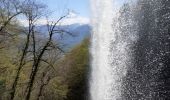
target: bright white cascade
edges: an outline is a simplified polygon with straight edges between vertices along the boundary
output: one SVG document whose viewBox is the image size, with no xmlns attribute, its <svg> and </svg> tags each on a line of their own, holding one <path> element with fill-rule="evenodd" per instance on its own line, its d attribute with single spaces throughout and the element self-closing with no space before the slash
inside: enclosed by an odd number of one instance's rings
<svg viewBox="0 0 170 100">
<path fill-rule="evenodd" d="M 93 27 L 92 42 L 92 46 L 91 50 L 92 56 L 92 62 L 91 77 L 90 90 L 91 100 L 106 100 L 112 97 L 113 96 L 109 93 L 110 89 L 110 85 L 112 85 L 112 80 L 109 80 L 112 78 L 110 70 L 111 70 L 111 68 L 109 60 L 109 54 L 110 54 L 109 50 L 110 46 L 110 42 L 112 38 L 112 25 L 111 27 L 112 21 L 112 10 L 113 4 L 112 0 L 91 0 L 93 5 L 92 6 L 93 19 L 92 20 Z"/>
<path fill-rule="evenodd" d="M 129 36 L 124 34 L 132 33 L 133 30 L 129 31 L 130 30 L 126 29 L 127 33 L 122 33 L 120 29 L 121 25 L 118 21 L 120 14 L 118 13 L 120 9 L 118 7 L 114 7 L 114 3 L 120 0 L 91 0 L 92 12 L 93 16 L 92 17 L 92 28 L 93 26 L 91 45 L 91 52 L 92 58 L 91 67 L 90 88 L 90 100 L 118 100 L 122 99 L 121 95 L 122 87 L 122 79 L 126 74 L 126 70 L 128 66 L 131 62 L 130 63 L 131 56 L 130 51 L 127 50 L 130 48 L 129 45 L 130 44 L 134 41 L 136 37 L 132 34 Z M 123 27 L 129 24 L 125 23 L 127 22 L 122 21 L 121 24 L 124 23 Z M 131 24 L 132 22 L 133 21 L 129 19 L 129 23 L 131 21 Z M 134 27 L 133 24 L 131 25 L 128 26 Z"/>
</svg>

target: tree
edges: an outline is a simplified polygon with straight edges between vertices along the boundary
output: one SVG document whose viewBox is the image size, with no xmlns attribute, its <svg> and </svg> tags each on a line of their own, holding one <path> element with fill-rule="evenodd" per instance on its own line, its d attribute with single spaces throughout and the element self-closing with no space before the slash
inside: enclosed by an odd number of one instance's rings
<svg viewBox="0 0 170 100">
<path fill-rule="evenodd" d="M 63 73 L 61 73 L 61 75 L 65 76 L 66 83 L 68 87 L 67 98 L 66 100 L 84 100 L 88 99 L 87 96 L 87 86 L 88 82 L 87 80 L 87 76 L 89 65 L 89 54 L 88 49 L 89 43 L 89 39 L 85 39 L 82 43 L 78 45 L 74 48 L 71 50 L 69 54 L 65 56 L 65 59 L 64 59 L 62 64 L 60 65 L 63 65 L 61 69 L 65 70 L 65 74 Z M 63 72 L 62 70 L 61 72 Z"/>
<path fill-rule="evenodd" d="M 26 30 L 26 34 L 25 32 L 27 39 L 26 37 L 26 41 L 24 47 L 22 51 L 21 60 L 20 58 L 19 65 L 17 71 L 16 76 L 13 83 L 11 91 L 11 100 L 15 99 L 14 98 L 17 86 L 19 77 L 21 70 L 24 65 L 26 61 L 26 59 L 25 59 L 27 55 L 29 49 L 31 36 L 32 34 L 33 42 L 34 42 L 35 42 L 34 32 L 34 24 L 37 19 L 38 18 L 42 15 L 39 14 L 42 14 L 38 11 L 41 10 L 43 8 L 45 8 L 41 5 L 34 4 L 36 3 L 29 0 L 25 0 L 27 1 L 23 1 L 25 2 L 21 4 L 23 5 L 21 6 L 20 7 L 21 10 L 28 20 L 29 25 L 28 28 L 28 33 Z M 34 58 L 35 56 L 35 51 L 34 53 Z M 34 44 L 34 46 L 35 46 L 35 43 Z M 33 46 L 34 50 L 35 48 L 35 47 L 34 48 Z"/>
<path fill-rule="evenodd" d="M 47 27 L 48 29 L 48 34 L 49 34 L 48 38 L 44 43 L 40 45 L 37 43 L 38 39 L 37 37 L 36 39 L 36 35 L 38 32 L 36 29 L 36 23 L 43 15 L 44 17 L 44 12 L 45 6 L 37 3 L 36 1 L 32 0 L 25 0 L 20 7 L 21 10 L 23 14 L 27 19 L 29 24 L 28 29 L 23 32 L 26 34 L 26 41 L 22 50 L 21 59 L 20 59 L 18 68 L 16 74 L 16 76 L 13 83 L 11 91 L 11 100 L 13 100 L 15 96 L 21 70 L 24 66 L 26 64 L 30 61 L 32 65 L 32 69 L 30 73 L 29 81 L 27 85 L 27 87 L 25 91 L 25 95 L 26 95 L 25 99 L 28 100 L 30 99 L 30 97 L 35 80 L 35 78 L 39 69 L 41 63 L 44 62 L 49 64 L 47 60 L 43 59 L 46 52 L 47 52 L 52 49 L 55 49 L 63 52 L 63 51 L 57 44 L 56 46 L 53 40 L 53 35 L 55 34 L 66 33 L 70 34 L 69 32 L 59 29 L 56 28 L 59 23 L 62 19 L 66 17 L 66 15 L 59 18 L 57 22 L 48 23 Z M 30 59 L 27 59 L 28 58 Z"/>
<path fill-rule="evenodd" d="M 16 26 L 20 26 L 18 25 L 17 25 L 16 21 L 16 17 L 22 13 L 18 7 L 19 7 L 19 3 L 21 3 L 17 0 L 0 0 L 0 46 L 1 44 L 0 49 L 6 47 L 2 45 L 4 44 L 4 43 L 7 39 L 12 38 L 14 38 L 12 37 L 16 34 L 13 34 L 19 31 L 18 28 L 14 27 Z"/>
<path fill-rule="evenodd" d="M 57 65 L 59 59 L 63 57 L 64 52 L 61 47 L 59 43 L 53 40 L 55 34 L 59 35 L 66 34 L 73 36 L 69 31 L 66 31 L 62 29 L 58 28 L 59 22 L 64 19 L 67 15 L 67 14 L 61 17 L 55 22 L 48 22 L 46 27 L 47 27 L 48 31 L 46 33 L 41 31 L 38 30 L 38 26 L 39 27 L 36 22 L 42 18 L 46 17 L 45 14 L 46 6 L 37 2 L 33 0 L 1 0 L 0 2 L 1 2 L 3 6 L 1 6 L 3 11 L 1 12 L 2 18 L 0 29 L 1 29 L 0 33 L 3 33 L 2 36 L 9 35 L 10 34 L 12 38 L 17 32 L 18 36 L 18 39 L 19 43 L 15 44 L 15 48 L 11 51 L 17 51 L 8 57 L 10 58 L 8 59 L 5 58 L 6 63 L 10 63 L 9 69 L 11 69 L 13 74 L 6 74 L 8 77 L 13 76 L 9 79 L 5 79 L 8 81 L 8 85 L 11 85 L 10 89 L 7 88 L 6 91 L 8 91 L 10 100 L 19 99 L 23 99 L 28 100 L 33 98 L 32 93 L 36 92 L 37 95 L 36 95 L 35 99 L 39 100 L 45 94 L 43 94 L 45 89 L 50 82 L 52 80 L 57 77 L 58 73 L 56 76 L 56 70 L 55 66 Z M 9 29 L 12 29 L 11 26 L 15 26 L 15 22 L 17 22 L 17 16 L 21 16 L 27 19 L 28 25 L 28 27 L 16 27 L 16 30 L 13 29 L 12 31 Z M 39 37 L 40 34 L 44 34 L 45 33 L 46 37 L 44 38 Z M 0 71 L 6 71 L 5 67 Z M 34 90 L 34 86 L 38 86 L 35 91 Z M 42 83 L 37 83 L 37 82 L 41 82 Z M 6 20 L 5 18 L 4 16 L 6 16 Z M 11 9 L 14 8 L 16 9 Z M 12 57 L 15 56 L 14 58 Z"/>
</svg>

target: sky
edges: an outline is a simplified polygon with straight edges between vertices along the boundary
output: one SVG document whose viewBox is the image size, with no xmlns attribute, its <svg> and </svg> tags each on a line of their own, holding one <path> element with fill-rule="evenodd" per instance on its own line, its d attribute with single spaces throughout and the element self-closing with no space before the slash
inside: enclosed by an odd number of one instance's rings
<svg viewBox="0 0 170 100">
<path fill-rule="evenodd" d="M 87 24 L 88 24 L 90 19 L 89 17 L 90 15 L 90 7 L 89 0 L 36 0 L 36 1 L 41 3 L 47 5 L 48 13 L 47 11 L 48 17 L 48 19 L 53 21 L 57 21 L 59 17 L 64 16 L 62 15 L 66 15 L 66 13 L 71 12 L 69 16 L 71 17 L 64 19 L 64 21 L 60 24 L 67 25 L 76 23 Z M 42 25 L 47 23 L 46 18 L 41 18 L 43 19 L 38 20 L 37 24 Z M 28 23 L 26 19 L 22 18 L 20 18 L 20 22 L 25 26 L 28 26 Z"/>
<path fill-rule="evenodd" d="M 50 10 L 55 11 L 53 12 L 54 14 L 52 15 L 56 16 L 61 14 L 64 10 L 68 10 L 69 9 L 74 11 L 80 16 L 85 17 L 89 17 L 90 15 L 90 0 L 40 0 L 47 5 Z M 116 1 L 116 5 L 120 5 L 124 2 L 128 0 L 114 0 Z"/>
<path fill-rule="evenodd" d="M 46 5 L 47 5 L 48 10 L 50 11 L 49 15 L 49 19 L 54 20 L 52 21 L 58 20 L 56 19 L 64 15 L 68 12 L 68 10 L 72 12 L 71 16 L 72 15 L 76 15 L 75 14 L 78 16 L 72 16 L 72 18 L 67 18 L 63 23 L 63 24 L 67 24 L 82 23 L 89 23 L 90 17 L 90 0 L 37 0 L 37 1 L 42 3 Z M 46 24 L 46 19 L 42 19 L 37 23 L 42 24 Z M 118 1 L 116 5 L 120 5 L 123 2 L 127 0 L 115 0 Z M 20 21 L 24 24 L 27 22 L 25 21 L 27 20 L 23 19 Z"/>
<path fill-rule="evenodd" d="M 41 0 L 43 4 L 44 2 L 53 13 L 54 17 L 55 16 L 62 14 L 64 10 L 66 12 L 67 9 L 72 10 L 78 14 L 80 16 L 85 17 L 89 17 L 90 7 L 89 0 Z"/>
</svg>

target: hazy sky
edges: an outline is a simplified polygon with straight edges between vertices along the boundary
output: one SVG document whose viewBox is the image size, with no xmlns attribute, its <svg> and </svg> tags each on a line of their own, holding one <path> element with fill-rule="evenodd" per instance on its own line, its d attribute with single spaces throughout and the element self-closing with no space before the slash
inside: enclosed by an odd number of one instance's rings
<svg viewBox="0 0 170 100">
<path fill-rule="evenodd" d="M 90 0 L 38 0 L 36 1 L 41 2 L 47 5 L 50 12 L 51 10 L 52 14 L 49 15 L 49 19 L 54 20 L 58 19 L 57 18 L 62 16 L 66 14 L 67 11 L 68 13 L 68 9 L 71 10 L 76 13 L 79 17 L 77 18 L 73 18 L 67 19 L 66 18 L 65 23 L 70 23 L 68 24 L 80 22 L 81 23 L 88 23 L 90 18 L 89 19 L 90 15 Z M 114 0 L 116 1 L 116 5 L 120 6 L 124 1 L 128 1 L 126 0 Z M 37 23 L 41 24 L 45 24 L 46 23 L 46 19 L 42 19 Z M 21 19 L 20 21 L 25 25 L 26 21 L 25 19 Z"/>
<path fill-rule="evenodd" d="M 89 17 L 90 15 L 90 6 L 89 1 L 91 0 L 39 0 L 41 1 L 47 5 L 48 5 L 48 7 L 52 12 L 53 10 L 53 15 L 56 16 L 62 14 L 64 10 L 66 12 L 67 9 L 73 10 L 79 14 L 80 16 L 85 17 Z M 116 5 L 119 6 L 125 1 L 128 1 L 126 0 L 114 0 L 116 1 Z"/>
<path fill-rule="evenodd" d="M 68 9 L 72 10 L 79 14 L 80 16 L 85 17 L 89 17 L 89 8 L 90 10 L 89 4 L 89 0 L 40 0 L 47 5 L 48 5 L 48 7 L 52 12 L 53 10 L 54 15 L 58 15 L 63 13 L 62 12 L 67 10 Z"/>
</svg>

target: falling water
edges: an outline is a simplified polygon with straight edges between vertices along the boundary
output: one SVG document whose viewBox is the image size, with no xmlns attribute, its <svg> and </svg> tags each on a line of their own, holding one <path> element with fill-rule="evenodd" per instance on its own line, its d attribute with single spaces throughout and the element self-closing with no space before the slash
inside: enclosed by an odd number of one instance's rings
<svg viewBox="0 0 170 100">
<path fill-rule="evenodd" d="M 109 59 L 110 51 L 109 51 L 112 32 L 112 25 L 111 27 L 112 21 L 113 1 L 111 0 L 91 0 L 91 1 L 93 5 L 92 9 L 93 17 L 93 21 L 92 19 L 93 25 L 93 29 L 92 42 L 92 46 L 91 50 L 94 60 L 93 58 L 92 65 L 92 74 L 90 86 L 91 86 L 90 88 L 91 100 L 103 100 L 108 99 L 112 97 L 111 88 L 111 86 L 114 80 L 112 80 L 113 78 L 111 74 L 113 73 L 109 70 L 112 70 L 111 67 Z M 110 94 L 109 92 L 110 90 Z"/>
<path fill-rule="evenodd" d="M 170 90 L 170 86 L 167 85 L 170 84 L 170 68 L 169 69 L 170 64 L 169 59 L 170 61 L 170 37 L 169 33 L 170 25 L 170 16 L 169 11 L 170 1 L 166 0 L 125 0 L 121 6 L 117 6 L 116 4 L 120 5 L 120 0 L 91 0 L 92 8 L 92 28 L 93 26 L 92 37 L 91 51 L 92 59 L 91 66 L 90 89 L 90 100 L 152 100 L 156 100 L 156 98 L 163 100 L 167 99 L 170 94 L 166 89 Z"/>
<path fill-rule="evenodd" d="M 92 55 L 92 66 L 91 75 L 90 88 L 91 100 L 114 100 L 121 99 L 122 83 L 122 79 L 125 75 L 127 66 L 131 63 L 130 58 L 131 54 L 129 50 L 127 50 L 131 47 L 129 45 L 134 41 L 136 37 L 134 35 L 134 28 L 136 28 L 135 24 L 133 24 L 133 20 L 130 18 L 126 21 L 132 21 L 128 23 L 124 22 L 127 20 L 122 18 L 119 22 L 120 16 L 120 11 L 119 13 L 120 8 L 118 6 L 114 7 L 117 2 L 112 0 L 92 0 L 92 7 L 93 17 L 92 22 L 93 26 L 92 45 L 91 51 Z M 123 34 L 123 30 L 119 27 L 125 28 Z M 133 29 L 129 29 L 133 27 Z M 128 25 L 131 24 L 133 25 Z"/>
</svg>

